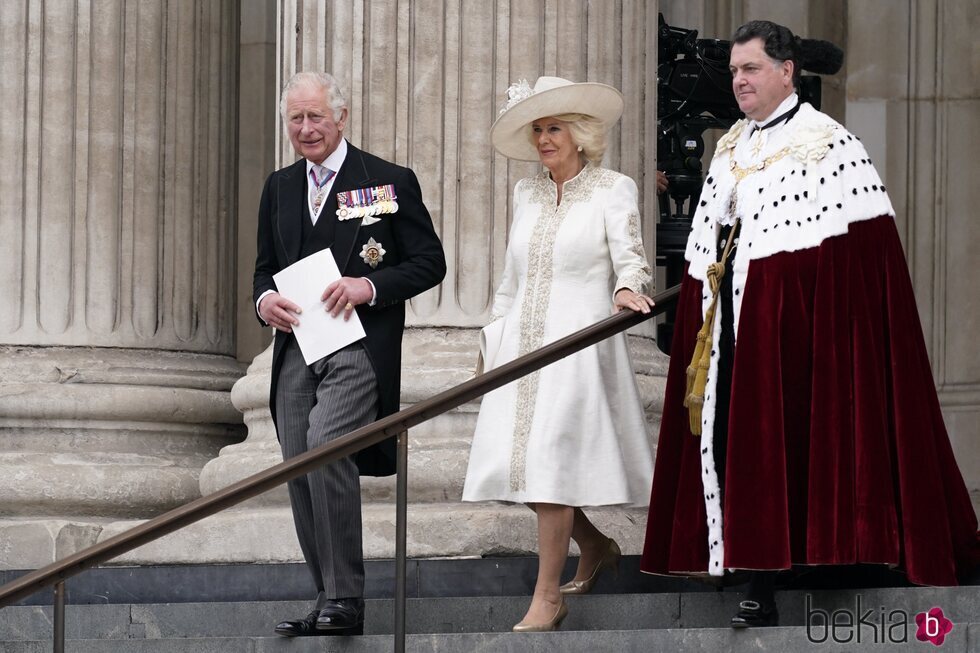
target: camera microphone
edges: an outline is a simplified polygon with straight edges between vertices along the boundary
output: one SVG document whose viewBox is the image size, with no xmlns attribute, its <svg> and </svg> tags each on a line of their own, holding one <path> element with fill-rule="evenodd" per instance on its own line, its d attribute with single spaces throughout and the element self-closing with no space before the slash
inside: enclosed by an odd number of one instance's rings
<svg viewBox="0 0 980 653">
<path fill-rule="evenodd" d="M 810 39 L 799 39 L 800 54 L 799 59 L 801 69 L 821 75 L 832 75 L 837 73 L 843 65 L 844 52 L 830 41 Z"/>
</svg>

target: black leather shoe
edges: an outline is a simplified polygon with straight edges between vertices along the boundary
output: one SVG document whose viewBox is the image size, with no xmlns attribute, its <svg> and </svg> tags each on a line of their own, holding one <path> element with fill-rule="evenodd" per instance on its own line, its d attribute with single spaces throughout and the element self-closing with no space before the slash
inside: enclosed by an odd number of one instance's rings
<svg viewBox="0 0 980 653">
<path fill-rule="evenodd" d="M 332 635 L 362 635 L 364 622 L 364 601 L 360 598 L 339 599 L 327 600 L 324 606 L 320 611 L 315 626 L 319 634 Z"/>
<path fill-rule="evenodd" d="M 315 610 L 308 614 L 306 618 L 295 620 L 286 620 L 277 624 L 274 629 L 277 634 L 287 637 L 306 636 L 317 635 L 316 625 L 319 611 Z"/>
<path fill-rule="evenodd" d="M 731 627 L 735 628 L 764 627 L 769 627 L 778 626 L 778 611 L 774 603 L 770 604 L 761 604 L 756 601 L 746 600 L 739 603 L 739 610 L 731 620 Z"/>
</svg>

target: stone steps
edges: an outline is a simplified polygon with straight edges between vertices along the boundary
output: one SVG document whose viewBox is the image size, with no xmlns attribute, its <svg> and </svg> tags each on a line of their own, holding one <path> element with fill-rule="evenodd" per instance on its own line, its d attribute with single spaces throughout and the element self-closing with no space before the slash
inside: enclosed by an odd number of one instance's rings
<svg viewBox="0 0 980 653">
<path fill-rule="evenodd" d="M 559 633 L 515 634 L 508 630 L 522 615 L 529 599 L 522 596 L 416 598 L 408 600 L 408 651 L 709 651 L 740 650 L 780 651 L 815 650 L 907 650 L 924 645 L 915 640 L 914 615 L 938 605 L 955 626 L 941 650 L 980 652 L 980 587 L 969 586 L 953 588 L 884 588 L 851 590 L 785 591 L 778 594 L 782 628 L 736 632 L 726 626 L 741 596 L 738 592 L 671 592 L 640 594 L 597 594 L 569 599 L 570 612 Z M 68 605 L 66 622 L 67 650 L 75 653 L 120 651 L 173 653 L 291 651 L 391 651 L 393 600 L 369 599 L 364 638 L 305 638 L 292 640 L 271 636 L 271 626 L 280 619 L 303 615 L 310 603 L 291 601 L 86 605 Z M 14 606 L 0 610 L 0 649 L 5 653 L 31 653 L 51 650 L 51 606 Z M 828 635 L 815 611 L 847 610 L 851 614 L 867 614 L 864 627 L 839 630 L 840 639 L 852 638 L 852 648 L 829 641 L 820 648 L 807 639 L 807 608 L 811 609 L 811 638 Z M 885 646 L 885 630 L 902 619 L 895 610 L 908 619 L 907 643 Z M 863 638 L 859 648 L 854 640 L 859 629 Z"/>
<path fill-rule="evenodd" d="M 877 642 L 869 639 L 841 643 L 809 641 L 804 627 L 782 627 L 762 630 L 735 631 L 729 628 L 608 631 L 566 631 L 532 634 L 498 633 L 411 634 L 405 639 L 408 653 L 459 653 L 475 651 L 490 651 L 502 653 L 634 653 L 668 651 L 672 653 L 712 653 L 724 651 L 748 651 L 777 653 L 859 651 L 932 651 L 932 644 L 916 641 L 911 631 L 906 642 Z M 390 653 L 393 649 L 392 637 L 388 635 L 372 635 L 355 638 L 315 638 L 241 637 L 128 640 L 68 640 L 65 650 L 69 653 L 316 653 L 331 652 Z M 980 624 L 968 624 L 952 631 L 939 650 L 943 653 L 977 653 L 980 649 Z M 50 653 L 51 641 L 2 642 L 4 653 Z"/>
<path fill-rule="evenodd" d="M 405 650 L 410 653 L 459 653 L 490 651 L 497 653 L 647 653 L 661 651 L 676 653 L 712 653 L 726 651 L 747 651 L 775 653 L 861 651 L 934 651 L 932 644 L 917 642 L 911 634 L 908 642 L 895 643 L 863 641 L 840 644 L 810 642 L 803 627 L 781 627 L 762 630 L 734 631 L 729 628 L 608 631 L 564 631 L 553 633 L 524 634 L 506 633 L 471 633 L 408 635 Z M 315 638 L 291 639 L 268 637 L 195 638 L 159 640 L 75 640 L 66 642 L 66 652 L 71 653 L 322 653 L 328 652 L 389 653 L 393 650 L 391 635 L 372 635 L 355 638 Z M 942 653 L 975 653 L 980 650 L 980 623 L 952 631 L 938 651 Z M 48 653 L 51 649 L 50 641 L 3 643 L 3 653 Z"/>
</svg>

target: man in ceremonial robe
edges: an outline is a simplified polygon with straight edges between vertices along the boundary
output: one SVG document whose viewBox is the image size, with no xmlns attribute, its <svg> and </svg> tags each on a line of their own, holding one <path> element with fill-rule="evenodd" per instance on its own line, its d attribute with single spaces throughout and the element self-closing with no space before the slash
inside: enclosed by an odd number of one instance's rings
<svg viewBox="0 0 980 653">
<path fill-rule="evenodd" d="M 680 296 L 641 568 L 648 573 L 722 575 L 725 570 L 753 570 L 749 591 L 731 625 L 738 627 L 775 625 L 778 621 L 773 592 L 774 573 L 794 566 L 875 563 L 901 568 L 913 584 L 953 585 L 980 561 L 976 517 L 943 423 L 894 214 L 886 189 L 861 141 L 834 120 L 799 99 L 796 90 L 808 48 L 786 28 L 763 20 L 742 25 L 733 37 L 730 64 L 736 98 L 745 116 L 718 143 L 686 247 L 687 271 Z"/>
</svg>

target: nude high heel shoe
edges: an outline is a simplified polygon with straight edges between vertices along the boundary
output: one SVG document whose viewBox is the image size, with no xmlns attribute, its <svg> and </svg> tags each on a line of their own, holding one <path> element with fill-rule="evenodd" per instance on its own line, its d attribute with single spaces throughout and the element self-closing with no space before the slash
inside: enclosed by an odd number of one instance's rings
<svg viewBox="0 0 980 653">
<path fill-rule="evenodd" d="M 557 630 L 561 622 L 568 614 L 568 607 L 561 598 L 558 607 L 554 616 L 548 621 L 543 623 L 533 624 L 521 622 L 512 627 L 512 632 L 548 632 Z"/>
<path fill-rule="evenodd" d="M 586 594 L 590 592 L 595 584 L 600 573 L 603 569 L 613 568 L 614 578 L 618 578 L 618 568 L 621 557 L 621 551 L 619 546 L 612 538 L 608 538 L 608 543 L 606 549 L 589 578 L 579 581 L 573 580 L 561 586 L 558 590 L 564 595 L 571 595 Z"/>
</svg>

